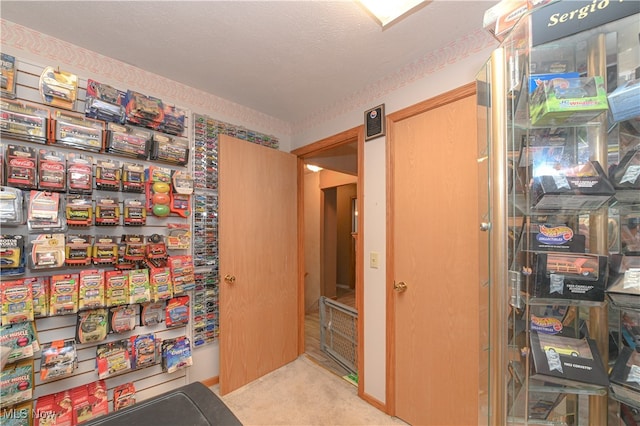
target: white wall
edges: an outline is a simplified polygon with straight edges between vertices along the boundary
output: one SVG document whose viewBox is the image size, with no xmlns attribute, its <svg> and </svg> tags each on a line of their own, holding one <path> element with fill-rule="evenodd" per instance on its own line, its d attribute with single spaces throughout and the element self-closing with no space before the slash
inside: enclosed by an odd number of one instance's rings
<svg viewBox="0 0 640 426">
<path fill-rule="evenodd" d="M 105 57 L 5 20 L 0 20 L 2 27 L 2 52 L 43 65 L 58 65 L 63 69 L 121 88 L 129 88 L 156 96 L 197 113 L 209 115 L 213 118 L 279 137 L 281 150 L 288 151 L 336 134 L 362 124 L 364 111 L 384 102 L 387 115 L 473 81 L 475 75 L 497 44 L 488 34 L 481 30 L 460 39 L 403 68 L 382 82 L 354 95 L 346 94 L 343 106 L 322 112 L 302 123 L 292 126 L 247 108 L 167 79 Z M 379 252 L 381 261 L 386 258 L 385 137 L 365 143 L 364 188 L 364 220 L 365 291 L 363 312 L 365 333 L 364 368 L 365 393 L 381 402 L 385 403 L 385 325 L 385 284 L 386 264 L 382 261 L 379 269 L 369 269 L 367 260 L 371 251 Z M 197 379 L 218 375 L 218 346 L 214 345 L 194 354 L 195 365 L 207 370 L 197 373 Z"/>
</svg>

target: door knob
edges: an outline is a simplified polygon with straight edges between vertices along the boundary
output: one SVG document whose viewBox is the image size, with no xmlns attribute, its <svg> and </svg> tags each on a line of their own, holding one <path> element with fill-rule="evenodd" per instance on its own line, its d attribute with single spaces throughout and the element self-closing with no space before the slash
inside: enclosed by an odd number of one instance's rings
<svg viewBox="0 0 640 426">
<path fill-rule="evenodd" d="M 235 282 L 236 278 L 235 276 L 227 274 L 228 275 L 225 275 L 224 279 L 227 283 L 232 284 Z"/>
<path fill-rule="evenodd" d="M 407 286 L 406 283 L 401 281 L 402 282 L 394 282 L 394 286 L 393 287 L 396 292 L 401 293 L 406 291 L 407 290 Z"/>
</svg>

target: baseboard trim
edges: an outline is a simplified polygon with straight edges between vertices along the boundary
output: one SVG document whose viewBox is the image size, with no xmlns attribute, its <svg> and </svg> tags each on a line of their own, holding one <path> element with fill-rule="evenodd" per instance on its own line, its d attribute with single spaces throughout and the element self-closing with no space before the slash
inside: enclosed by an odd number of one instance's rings
<svg viewBox="0 0 640 426">
<path fill-rule="evenodd" d="M 209 387 L 213 386 L 219 383 L 219 376 L 215 376 L 217 377 L 214 377 L 199 381 L 202 383 L 206 386 Z"/>
</svg>

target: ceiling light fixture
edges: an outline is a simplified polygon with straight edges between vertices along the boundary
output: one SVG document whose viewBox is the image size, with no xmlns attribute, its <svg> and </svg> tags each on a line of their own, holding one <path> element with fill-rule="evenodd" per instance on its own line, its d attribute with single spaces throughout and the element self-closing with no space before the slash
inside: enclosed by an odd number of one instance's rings
<svg viewBox="0 0 640 426">
<path fill-rule="evenodd" d="M 429 3 L 431 1 L 421 0 L 358 0 L 361 5 L 373 16 L 384 29 L 401 18 L 402 18 L 410 14 Z"/>
<path fill-rule="evenodd" d="M 323 168 L 315 165 L 309 164 L 306 165 L 306 166 L 308 170 L 312 171 L 313 172 L 318 172 L 322 170 L 323 170 Z"/>
</svg>

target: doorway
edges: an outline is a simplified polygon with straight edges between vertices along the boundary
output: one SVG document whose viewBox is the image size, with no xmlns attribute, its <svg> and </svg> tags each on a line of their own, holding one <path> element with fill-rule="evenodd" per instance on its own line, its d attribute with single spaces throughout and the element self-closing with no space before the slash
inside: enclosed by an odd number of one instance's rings
<svg viewBox="0 0 640 426">
<path fill-rule="evenodd" d="M 301 190 L 300 215 L 303 225 L 302 233 L 304 265 L 303 279 L 304 283 L 304 295 L 301 299 L 303 314 L 303 336 L 304 345 L 301 349 L 308 357 L 341 377 L 349 376 L 350 371 L 322 346 L 323 333 L 327 331 L 322 325 L 321 313 L 327 308 L 325 303 L 321 305 L 321 298 L 357 310 L 360 290 L 359 286 L 358 235 L 358 195 L 362 189 L 359 183 L 359 167 L 361 163 L 358 147 L 361 131 L 357 128 L 293 151 L 298 156 L 302 186 Z M 356 323 L 353 339 L 358 342 L 361 333 Z M 359 347 L 354 356 L 357 365 Z"/>
</svg>

